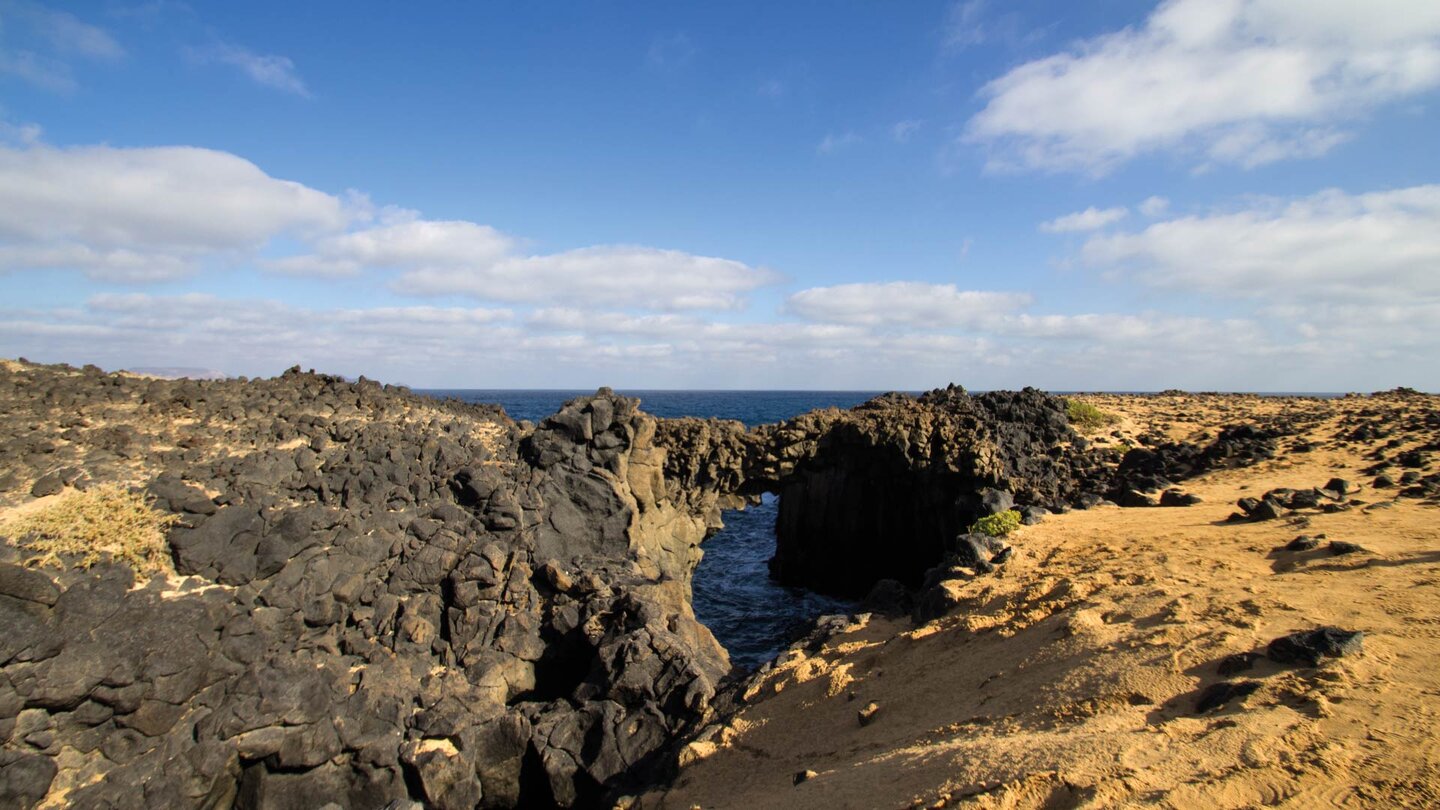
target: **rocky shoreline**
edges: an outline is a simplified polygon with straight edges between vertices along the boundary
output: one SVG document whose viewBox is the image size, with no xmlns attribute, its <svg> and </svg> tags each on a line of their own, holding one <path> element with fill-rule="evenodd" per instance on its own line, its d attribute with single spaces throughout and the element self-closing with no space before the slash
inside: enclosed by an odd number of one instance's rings
<svg viewBox="0 0 1440 810">
<path fill-rule="evenodd" d="M 772 491 L 781 497 L 774 575 L 781 581 L 868 600 L 878 612 L 909 612 L 923 624 L 967 604 L 959 584 L 1006 565 L 1006 544 L 966 533 L 976 519 L 1016 506 L 1030 524 L 1052 514 L 1110 504 L 1134 507 L 1193 504 L 1179 485 L 1195 476 L 1252 465 L 1290 452 L 1313 420 L 1302 407 L 1225 426 L 1203 443 L 1144 431 L 1101 443 L 1074 431 L 1062 401 L 1034 390 L 971 395 L 952 387 L 920 396 L 887 395 L 849 411 L 820 411 L 754 429 L 715 420 L 659 420 L 607 389 L 573 401 L 538 425 L 513 422 L 499 408 L 434 401 L 391 386 L 292 370 L 275 379 L 246 381 L 162 380 L 8 361 L 0 371 L 1 504 L 16 512 L 110 482 L 136 488 L 177 521 L 166 536 L 174 570 L 146 575 L 109 561 L 86 570 L 32 566 L 18 536 L 0 546 L 0 689 L 0 805 L 103 807 L 401 807 L 636 806 L 707 746 L 766 676 L 733 677 L 725 652 L 690 610 L 690 577 L 723 509 Z M 1358 441 L 1380 441 L 1391 422 L 1360 412 L 1351 428 Z M 1419 472 L 1402 486 L 1407 498 L 1434 500 L 1436 477 Z M 799 647 L 816 649 L 852 623 L 832 619 Z M 1291 492 L 1259 499 L 1283 511 L 1307 508 Z M 1393 464 L 1382 452 L 1376 476 Z"/>
</svg>

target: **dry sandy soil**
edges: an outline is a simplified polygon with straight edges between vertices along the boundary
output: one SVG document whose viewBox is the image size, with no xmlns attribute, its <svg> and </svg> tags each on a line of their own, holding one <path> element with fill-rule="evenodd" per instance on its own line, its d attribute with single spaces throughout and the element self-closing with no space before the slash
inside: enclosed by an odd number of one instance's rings
<svg viewBox="0 0 1440 810">
<path fill-rule="evenodd" d="M 1357 442 L 1338 439 L 1360 419 L 1392 426 L 1436 411 L 1440 397 L 1285 400 L 1213 396 L 1095 397 L 1088 401 L 1124 417 L 1110 443 L 1154 433 L 1193 438 L 1227 424 L 1286 413 L 1307 420 L 1314 447 L 1245 469 L 1214 472 L 1183 484 L 1204 502 L 1187 508 L 1099 508 L 1053 516 L 1012 536 L 1016 557 L 998 573 L 959 582 L 963 604 L 949 615 L 920 628 L 900 618 L 861 620 L 814 652 L 794 648 L 775 669 L 753 680 L 745 706 L 690 745 L 672 787 L 639 798 L 648 808 L 1112 807 L 1432 807 L 1440 805 L 1440 667 L 1440 514 L 1433 499 L 1396 498 L 1397 489 L 1374 489 L 1371 453 L 1391 454 L 1437 440 L 1432 429 Z M 1326 625 L 1364 631 L 1363 653 L 1325 660 L 1320 667 L 1283 666 L 1262 658 L 1248 671 L 1221 677 L 1216 666 L 1228 655 L 1260 650 L 1278 636 Z M 1266 522 L 1226 522 L 1238 499 L 1278 487 L 1311 488 L 1337 476 L 1360 484 L 1353 509 L 1328 515 L 1313 510 Z M 1205 714 L 1196 710 L 1200 691 L 1227 678 L 1253 681 L 1258 689 Z M 1301 533 L 1360 544 L 1366 551 L 1336 556 L 1324 547 L 1302 553 L 1279 549 Z M 866 725 L 858 715 L 873 702 L 876 712 Z"/>
</svg>

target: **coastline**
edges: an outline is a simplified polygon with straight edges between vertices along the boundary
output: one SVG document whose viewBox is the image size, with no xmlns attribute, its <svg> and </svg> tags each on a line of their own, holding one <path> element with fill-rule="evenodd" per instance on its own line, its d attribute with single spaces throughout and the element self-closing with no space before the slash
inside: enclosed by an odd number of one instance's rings
<svg viewBox="0 0 1440 810">
<path fill-rule="evenodd" d="M 894 396 L 752 429 L 718 420 L 656 419 L 607 389 L 576 400 L 542 423 L 523 428 L 497 409 L 431 400 L 394 387 L 298 373 L 248 382 L 158 381 L 5 361 L 6 434 L 14 449 L 0 496 L 11 513 L 110 482 L 137 486 L 182 522 L 166 539 L 177 571 L 143 578 L 112 562 L 84 571 L 28 566 L 13 537 L 0 545 L 0 605 L 16 630 L 0 654 L 0 760 L 22 806 L 94 801 L 273 806 L 305 796 L 345 796 L 349 806 L 406 798 L 443 806 L 904 806 L 1287 802 L 1298 807 L 1323 797 L 1404 806 L 1435 796 L 1436 751 L 1417 731 L 1435 707 L 1425 615 L 1440 601 L 1433 463 L 1437 397 L 1399 393 L 1333 399 L 1177 394 L 1080 396 L 1119 420 L 1082 438 L 1065 422 L 1063 402 L 1039 392 Z M 751 677 L 731 678 L 723 652 L 689 609 L 689 577 L 723 507 L 775 490 L 796 516 L 782 532 L 783 576 L 861 591 L 894 572 L 907 596 L 888 603 L 872 594 L 865 615 L 822 621 L 814 634 Z M 1332 624 L 1366 632 L 1363 653 L 1300 669 L 1259 661 L 1248 694 L 1197 714 L 1198 694 L 1219 682 L 1217 661 L 1294 631 Z M 989 563 L 938 537 L 989 509 L 984 489 L 1001 485 L 1027 519 Z M 916 522 L 906 547 L 859 531 L 841 542 L 824 506 L 858 488 L 870 493 L 860 505 L 892 525 L 917 504 L 949 504 Z M 1323 486 L 1338 476 L 1360 489 L 1291 501 L 1272 520 L 1229 519 L 1240 498 Z M 1276 550 L 1302 531 L 1363 547 L 1346 555 Z M 877 488 L 868 469 L 903 458 L 901 485 Z M 1169 487 L 1199 500 L 1182 508 L 1152 506 Z M 191 646 L 167 643 L 175 626 L 197 627 Z M 1372 489 L 1385 463 L 1395 470 L 1395 487 Z M 174 759 L 188 745 L 204 757 Z"/>
</svg>

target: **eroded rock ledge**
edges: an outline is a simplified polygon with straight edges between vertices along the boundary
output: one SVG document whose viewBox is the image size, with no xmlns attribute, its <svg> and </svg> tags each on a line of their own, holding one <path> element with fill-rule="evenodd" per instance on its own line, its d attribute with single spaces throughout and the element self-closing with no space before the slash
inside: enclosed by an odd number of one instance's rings
<svg viewBox="0 0 1440 810">
<path fill-rule="evenodd" d="M 129 568 L 106 563 L 87 571 L 27 568 L 17 537 L 0 541 L 0 805 L 29 807 L 42 802 L 83 807 L 381 807 L 415 800 L 437 807 L 590 806 L 642 784 L 679 734 L 705 721 L 729 668 L 724 651 L 691 612 L 689 583 L 705 536 L 719 525 L 720 511 L 766 491 L 782 494 L 775 574 L 784 581 L 856 595 L 884 577 L 915 586 L 969 521 L 1007 501 L 1054 510 L 1158 484 L 1198 458 L 1263 458 L 1267 436 L 1240 437 L 1244 452 L 1213 454 L 1158 446 L 1145 458 L 1084 450 L 1056 399 L 1032 390 L 971 396 L 954 387 L 917 398 L 890 394 L 850 411 L 825 410 L 756 429 L 714 420 L 658 420 L 606 389 L 572 402 L 536 427 L 517 425 L 496 408 L 435 402 L 402 389 L 293 370 L 273 380 L 215 382 L 154 380 L 6 361 L 0 369 L 0 496 L 7 506 L 111 480 L 143 488 L 182 522 L 168 534 L 176 574 L 138 583 Z"/>
</svg>

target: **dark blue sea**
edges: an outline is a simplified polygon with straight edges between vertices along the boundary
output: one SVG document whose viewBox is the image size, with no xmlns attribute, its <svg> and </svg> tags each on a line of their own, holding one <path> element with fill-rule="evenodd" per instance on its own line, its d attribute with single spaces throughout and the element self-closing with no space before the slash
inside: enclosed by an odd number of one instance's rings
<svg viewBox="0 0 1440 810">
<path fill-rule="evenodd" d="M 723 514 L 725 528 L 704 543 L 704 557 L 693 578 L 693 604 L 697 616 L 726 648 L 734 665 L 749 670 L 775 657 L 817 616 L 854 610 L 855 604 L 798 589 L 779 586 L 769 579 L 767 562 L 776 549 L 774 529 L 779 500 L 767 495 L 761 504 Z M 724 391 L 618 391 L 623 395 L 640 397 L 642 410 L 661 417 L 713 417 L 738 420 L 750 426 L 781 421 L 814 409 L 829 407 L 850 408 L 881 392 Z M 420 392 L 431 396 L 502 405 L 513 419 L 536 422 L 557 411 L 565 401 L 594 391 L 508 390 L 432 390 Z"/>
</svg>

